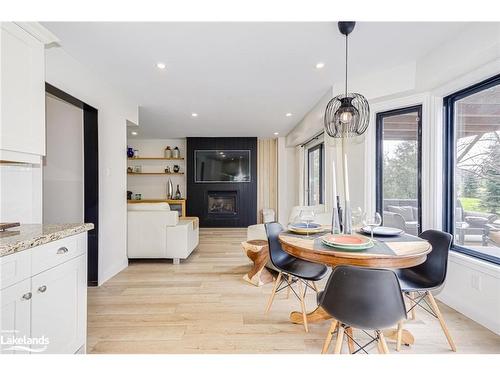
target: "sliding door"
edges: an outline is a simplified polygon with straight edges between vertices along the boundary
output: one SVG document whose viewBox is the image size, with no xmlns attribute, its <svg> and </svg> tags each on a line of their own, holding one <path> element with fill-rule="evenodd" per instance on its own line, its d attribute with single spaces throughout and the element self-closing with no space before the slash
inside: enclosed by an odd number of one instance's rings
<svg viewBox="0 0 500 375">
<path fill-rule="evenodd" d="M 324 151 L 323 142 L 307 149 L 307 168 L 308 172 L 307 181 L 308 181 L 307 188 L 307 201 L 309 206 L 324 204 L 324 180 L 323 176 L 324 168 Z"/>
<path fill-rule="evenodd" d="M 500 75 L 451 95 L 445 99 L 445 195 L 445 229 L 454 235 L 454 249 L 479 258 L 500 264 Z"/>
<path fill-rule="evenodd" d="M 377 127 L 376 132 L 377 136 L 376 149 L 376 204 L 377 212 L 382 213 L 384 226 L 397 227 L 408 233 L 416 235 L 420 233 L 421 223 L 421 133 L 422 129 L 421 122 L 422 106 L 415 106 L 402 109 L 378 113 L 376 117 Z"/>
</svg>

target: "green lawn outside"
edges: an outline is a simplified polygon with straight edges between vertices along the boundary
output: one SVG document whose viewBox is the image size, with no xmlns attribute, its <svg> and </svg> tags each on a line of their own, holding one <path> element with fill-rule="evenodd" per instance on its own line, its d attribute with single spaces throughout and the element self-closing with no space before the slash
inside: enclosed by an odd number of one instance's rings
<svg viewBox="0 0 500 375">
<path fill-rule="evenodd" d="M 485 212 L 483 208 L 480 207 L 481 200 L 478 198 L 461 197 L 459 199 L 465 211 L 470 211 Z"/>
</svg>

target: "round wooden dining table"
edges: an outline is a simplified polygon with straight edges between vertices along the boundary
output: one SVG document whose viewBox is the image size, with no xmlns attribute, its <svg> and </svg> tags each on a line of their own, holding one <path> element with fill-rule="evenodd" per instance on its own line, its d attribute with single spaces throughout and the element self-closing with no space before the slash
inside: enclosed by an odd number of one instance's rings
<svg viewBox="0 0 500 375">
<path fill-rule="evenodd" d="M 285 231 L 278 236 L 284 251 L 298 258 L 333 267 L 341 265 L 346 265 L 375 268 L 409 268 L 423 263 L 432 248 L 429 242 L 420 238 L 406 234 L 393 237 L 385 237 L 377 236 L 374 240 L 374 246 L 368 249 L 358 251 L 343 250 L 325 245 L 321 239 L 325 232 L 308 236 Z M 307 314 L 308 323 L 319 322 L 333 318 L 319 305 L 315 310 Z M 414 337 L 409 331 L 403 330 L 402 344 L 410 345 L 414 343 Z M 301 312 L 295 311 L 290 314 L 290 320 L 297 324 L 303 324 L 303 316 Z M 394 330 L 385 334 L 386 338 L 395 339 L 398 331 Z"/>
</svg>

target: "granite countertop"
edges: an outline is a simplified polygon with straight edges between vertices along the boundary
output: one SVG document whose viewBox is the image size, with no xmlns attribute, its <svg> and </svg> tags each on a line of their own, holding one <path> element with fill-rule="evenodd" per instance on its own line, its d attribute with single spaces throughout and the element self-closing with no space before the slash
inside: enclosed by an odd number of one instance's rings
<svg viewBox="0 0 500 375">
<path fill-rule="evenodd" d="M 0 257 L 8 255 L 70 236 L 92 230 L 95 226 L 91 223 L 85 223 L 81 224 L 27 224 L 8 229 L 0 233 Z"/>
</svg>

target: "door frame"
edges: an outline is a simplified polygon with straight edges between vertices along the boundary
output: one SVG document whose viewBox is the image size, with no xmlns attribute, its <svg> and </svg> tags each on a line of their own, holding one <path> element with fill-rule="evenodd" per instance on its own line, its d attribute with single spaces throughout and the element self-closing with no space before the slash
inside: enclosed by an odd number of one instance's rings
<svg viewBox="0 0 500 375">
<path fill-rule="evenodd" d="M 422 225 L 422 185 L 421 187 L 422 174 L 422 104 L 386 111 L 376 113 L 376 149 L 375 153 L 376 159 L 376 175 L 375 179 L 376 185 L 376 211 L 380 213 L 383 219 L 383 122 L 384 118 L 392 116 L 417 112 L 418 116 L 417 141 L 417 198 L 418 220 L 418 226 L 417 233 L 421 233 Z"/>
<path fill-rule="evenodd" d="M 83 113 L 84 167 L 84 222 L 94 224 L 94 229 L 88 232 L 87 273 L 87 282 L 88 286 L 98 286 L 98 256 L 99 252 L 98 245 L 99 221 L 99 176 L 98 153 L 98 110 L 82 101 L 46 82 L 45 87 L 46 92 L 70 104 L 82 109 Z"/>
</svg>

